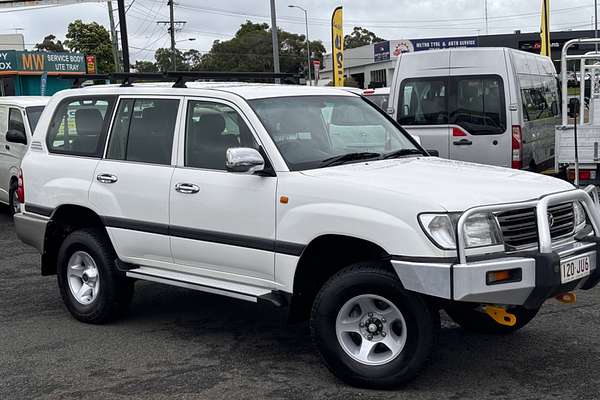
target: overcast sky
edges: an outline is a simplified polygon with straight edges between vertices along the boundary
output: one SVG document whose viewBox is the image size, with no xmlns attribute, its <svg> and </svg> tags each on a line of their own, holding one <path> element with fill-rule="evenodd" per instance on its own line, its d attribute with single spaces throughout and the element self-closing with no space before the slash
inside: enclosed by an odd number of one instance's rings
<svg viewBox="0 0 600 400">
<path fill-rule="evenodd" d="M 309 9 L 309 35 L 311 40 L 320 39 L 330 48 L 329 22 L 333 9 L 341 3 L 344 7 L 345 31 L 349 32 L 356 25 L 368 28 L 384 39 L 405 39 L 458 36 L 474 36 L 486 33 L 484 0 L 276 0 L 279 28 L 298 33 L 305 33 L 304 15 L 300 9 L 287 8 L 290 3 Z M 175 19 L 188 22 L 177 33 L 178 47 L 182 49 L 194 48 L 200 51 L 208 51 L 215 39 L 227 40 L 246 19 L 256 22 L 270 22 L 269 0 L 176 0 Z M 77 18 L 87 22 L 96 21 L 108 28 L 108 13 L 106 3 L 88 3 L 66 6 L 15 10 L 0 9 L 0 33 L 10 33 L 22 27 L 27 49 L 42 40 L 45 35 L 52 34 L 63 40 L 69 23 Z M 138 59 L 152 59 L 156 48 L 170 46 L 166 27 L 158 25 L 155 21 L 168 19 L 169 12 L 166 0 L 126 0 L 126 5 L 132 4 L 127 15 L 132 62 Z M 509 33 L 517 29 L 527 32 L 539 31 L 541 0 L 488 0 L 488 33 Z M 593 0 L 551 0 L 551 30 L 592 29 L 594 11 Z M 113 1 L 117 22 L 116 1 Z M 196 41 L 185 41 L 194 37 Z"/>
</svg>

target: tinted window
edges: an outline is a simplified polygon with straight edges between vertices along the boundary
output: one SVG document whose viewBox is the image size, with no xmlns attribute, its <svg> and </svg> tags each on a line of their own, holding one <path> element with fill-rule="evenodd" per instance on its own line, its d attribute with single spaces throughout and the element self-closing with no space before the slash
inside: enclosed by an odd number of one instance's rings
<svg viewBox="0 0 600 400">
<path fill-rule="evenodd" d="M 114 97 L 91 97 L 87 98 L 67 99 L 58 106 L 50 125 L 47 140 L 49 151 L 55 153 L 101 157 L 104 148 L 107 126 L 111 116 L 112 108 L 114 104 Z"/>
<path fill-rule="evenodd" d="M 228 148 L 241 147 L 250 147 L 258 150 L 258 146 L 245 122 L 235 110 L 227 105 L 201 101 L 189 101 L 188 106 L 186 129 L 185 158 L 185 165 L 191 167 L 218 170 L 226 170 L 226 152 Z"/>
<path fill-rule="evenodd" d="M 408 79 L 403 82 L 400 94 L 399 105 L 399 123 L 403 125 L 429 125 L 448 124 L 447 99 L 447 78 L 427 78 L 425 79 Z"/>
<path fill-rule="evenodd" d="M 389 95 L 385 94 L 374 94 L 376 95 L 369 96 L 368 99 L 370 100 L 378 106 L 382 110 L 387 112 L 388 105 L 389 99 Z"/>
<path fill-rule="evenodd" d="M 10 108 L 9 113 L 9 119 L 8 130 L 15 130 L 21 132 L 25 135 L 25 129 L 22 115 L 20 109 Z"/>
<path fill-rule="evenodd" d="M 27 116 L 31 131 L 32 132 L 34 132 L 42 112 L 43 112 L 44 108 L 43 106 L 37 106 L 35 107 L 30 107 L 26 108 Z"/>
<path fill-rule="evenodd" d="M 555 78 L 551 76 L 542 76 L 519 74 L 519 81 L 521 88 L 521 94 L 523 111 L 524 117 L 526 121 L 533 121 L 541 119 L 552 118 L 556 117 L 559 113 L 558 104 L 558 84 Z"/>
<path fill-rule="evenodd" d="M 452 78 L 452 96 L 453 100 L 450 104 L 450 112 L 449 123 L 461 126 L 471 134 L 499 134 L 505 132 L 506 128 L 506 116 L 504 90 L 501 76 L 473 76 L 471 77 L 458 77 Z"/>
<path fill-rule="evenodd" d="M 171 165 L 171 160 L 174 134 L 179 104 L 179 100 L 173 99 L 125 99 L 120 102 L 113 126 L 112 133 L 106 158 L 113 159 L 167 165 Z"/>
<path fill-rule="evenodd" d="M 384 153 L 416 148 L 400 129 L 372 104 L 357 96 L 300 96 L 294 97 L 259 99 L 249 101 L 291 170 L 301 170 L 319 167 L 327 159 L 349 153 L 362 152 Z"/>
</svg>

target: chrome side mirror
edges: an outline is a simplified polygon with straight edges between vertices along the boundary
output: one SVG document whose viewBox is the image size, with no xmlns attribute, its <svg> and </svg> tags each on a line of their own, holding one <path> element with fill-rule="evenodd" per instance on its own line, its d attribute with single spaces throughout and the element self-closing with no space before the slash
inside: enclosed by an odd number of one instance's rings
<svg viewBox="0 0 600 400">
<path fill-rule="evenodd" d="M 264 159 L 263 158 L 258 151 L 252 148 L 229 148 L 226 152 L 226 167 L 229 172 L 245 173 L 252 174 L 263 170 L 265 165 Z"/>
</svg>

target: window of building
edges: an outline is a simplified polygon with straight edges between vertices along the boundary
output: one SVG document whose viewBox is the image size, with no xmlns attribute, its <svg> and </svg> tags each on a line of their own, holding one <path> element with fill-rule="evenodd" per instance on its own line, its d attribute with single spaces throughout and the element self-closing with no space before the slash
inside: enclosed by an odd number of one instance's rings
<svg viewBox="0 0 600 400">
<path fill-rule="evenodd" d="M 121 160 L 166 165 L 171 164 L 174 135 L 180 101 L 176 99 L 123 99 L 119 105 L 113 126 L 112 133 L 107 154 L 107 159 Z"/>
<path fill-rule="evenodd" d="M 90 97 L 65 100 L 59 105 L 50 125 L 47 137 L 48 150 L 53 153 L 77 155 L 82 156 L 101 157 L 106 138 L 107 128 L 116 98 L 107 96 L 108 97 Z"/>
</svg>

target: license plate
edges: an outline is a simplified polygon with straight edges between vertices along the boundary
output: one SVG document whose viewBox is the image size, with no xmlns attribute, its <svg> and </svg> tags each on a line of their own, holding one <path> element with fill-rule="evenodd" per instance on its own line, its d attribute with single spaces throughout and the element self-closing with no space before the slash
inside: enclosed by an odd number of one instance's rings
<svg viewBox="0 0 600 400">
<path fill-rule="evenodd" d="M 590 273 L 590 261 L 589 256 L 584 256 L 569 261 L 561 262 L 560 266 L 561 270 L 561 283 L 565 283 L 573 281 L 589 275 Z"/>
</svg>

